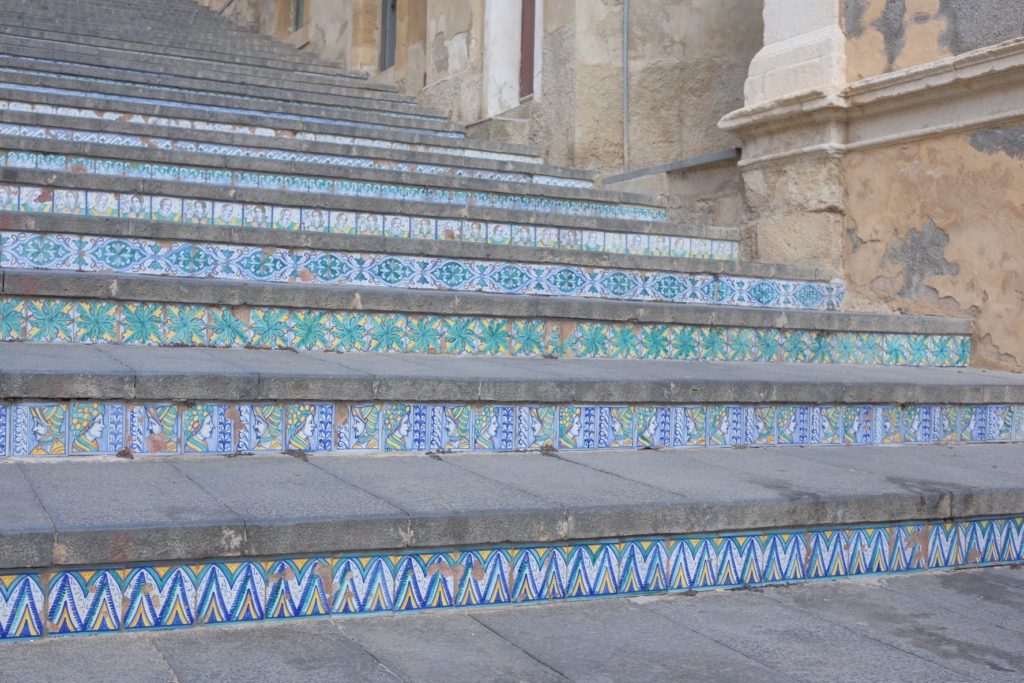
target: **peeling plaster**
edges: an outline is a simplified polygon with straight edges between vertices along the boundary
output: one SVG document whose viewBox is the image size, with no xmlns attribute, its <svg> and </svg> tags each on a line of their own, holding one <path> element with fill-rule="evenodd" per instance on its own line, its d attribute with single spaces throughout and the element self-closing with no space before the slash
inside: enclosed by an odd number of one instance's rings
<svg viewBox="0 0 1024 683">
<path fill-rule="evenodd" d="M 902 271 L 903 283 L 898 296 L 910 299 L 916 299 L 922 297 L 924 281 L 933 276 L 955 276 L 959 274 L 959 266 L 946 260 L 945 250 L 949 243 L 949 235 L 930 218 L 925 221 L 920 229 L 912 229 L 900 239 L 887 247 L 884 256 L 886 260 L 898 264 Z"/>
<path fill-rule="evenodd" d="M 996 154 L 1001 152 L 1015 159 L 1024 159 L 1024 125 L 1005 128 L 994 128 L 976 132 L 971 134 L 968 139 L 971 146 L 978 151 L 988 154 Z"/>
<path fill-rule="evenodd" d="M 906 6 L 905 0 L 886 0 L 886 5 L 880 17 L 872 25 L 882 34 L 887 60 L 887 69 L 891 69 L 893 65 L 902 53 L 906 43 L 906 28 L 905 24 Z"/>
</svg>

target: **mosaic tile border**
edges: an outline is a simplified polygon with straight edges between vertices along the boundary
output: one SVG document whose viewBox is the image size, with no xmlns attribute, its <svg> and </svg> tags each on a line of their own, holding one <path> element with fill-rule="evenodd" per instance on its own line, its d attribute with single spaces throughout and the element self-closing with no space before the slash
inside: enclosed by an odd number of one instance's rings
<svg viewBox="0 0 1024 683">
<path fill-rule="evenodd" d="M 522 357 L 545 357 L 866 364 L 898 366 L 966 367 L 972 350 L 969 336 L 827 331 L 669 324 L 645 324 L 536 318 L 532 319 L 354 311 L 295 308 L 0 296 L 0 341 L 93 343 L 137 345 L 402 353 Z"/>
<path fill-rule="evenodd" d="M 65 189 L 59 187 L 0 183 L 0 211 L 16 211 L 24 213 L 50 213 L 60 215 L 114 217 L 165 222 L 339 234 L 351 234 L 403 239 L 469 242 L 615 254 L 713 260 L 737 260 L 739 244 L 734 241 L 680 236 L 476 221 L 413 216 L 406 214 L 384 214 L 177 197 L 173 196 Z"/>
<path fill-rule="evenodd" d="M 136 124 L 278 138 L 287 138 L 333 144 L 372 147 L 383 149 L 417 151 L 492 160 L 534 164 L 543 164 L 541 157 L 485 151 L 469 148 L 410 143 L 363 137 L 304 131 L 238 124 L 219 123 L 201 119 L 146 115 L 114 110 L 102 110 L 70 106 L 28 102 L 0 98 L 0 111 L 4 110 L 96 120 L 117 121 Z M 6 89 L 83 97 L 93 97 L 92 93 L 45 87 L 0 83 L 0 89 Z"/>
<path fill-rule="evenodd" d="M 465 133 L 403 126 L 397 122 L 397 118 L 418 118 L 389 112 L 376 112 L 396 119 L 396 124 L 376 124 L 350 120 L 345 118 L 333 118 L 268 111 L 254 108 L 185 103 L 162 99 L 119 95 L 67 88 L 27 86 L 18 89 L 38 92 L 54 92 L 58 94 L 68 94 L 113 101 L 121 101 L 158 106 L 212 112 L 258 116 L 280 120 L 313 122 L 331 125 L 343 125 L 367 130 L 384 131 L 400 130 L 409 133 L 418 133 L 440 138 L 465 139 Z M 65 74 L 58 75 L 46 73 L 45 77 L 58 78 L 65 83 L 100 83 L 124 87 L 138 88 L 152 91 L 173 92 L 182 90 L 174 87 L 135 83 L 128 83 L 111 79 L 84 77 Z M 0 74 L 19 74 L 40 77 L 39 71 L 0 66 Z M 242 99 L 238 96 L 202 91 L 193 91 L 203 95 Z M 5 84 L 4 88 L 15 88 L 16 84 Z M 335 107 L 339 111 L 344 111 L 345 107 Z"/>
<path fill-rule="evenodd" d="M 263 159 L 349 168 L 362 168 L 440 176 L 448 176 L 518 183 L 533 183 L 546 186 L 593 188 L 593 181 L 528 173 L 460 167 L 454 165 L 407 162 L 363 156 L 303 152 L 284 149 L 225 144 L 173 138 L 7 123 L 0 123 L 0 136 L 4 136 L 90 144 L 100 144 L 141 149 L 155 149 L 252 159 Z"/>
<path fill-rule="evenodd" d="M 0 267 L 83 272 L 109 272 L 239 281 L 313 284 L 452 291 L 471 291 L 501 294 L 593 298 L 614 300 L 815 310 L 834 310 L 840 307 L 845 289 L 841 283 L 753 278 L 705 273 L 696 274 L 487 260 L 279 248 L 242 245 L 67 234 L 4 231 L 0 233 Z M 58 190 L 55 197 L 33 191 L 27 200 L 23 193 L 20 205 L 41 200 L 47 203 L 66 201 Z M 116 213 L 116 207 L 102 204 L 103 196 L 97 197 L 93 214 Z M 0 202 L 5 197 L 0 185 Z"/>
<path fill-rule="evenodd" d="M 520 605 L 606 597 L 724 589 L 1019 563 L 1024 561 L 1024 517 L 1007 517 L 761 531 L 715 535 L 689 535 L 576 543 L 293 557 L 264 560 L 239 559 L 198 563 L 67 569 L 0 576 L 0 640 L 165 628 L 185 628 L 215 624 L 306 617 L 416 612 L 437 609 Z"/>
<path fill-rule="evenodd" d="M 139 456 L 151 455 L 358 451 L 528 451 L 554 447 L 561 450 L 791 446 L 834 446 L 954 443 L 1024 443 L 1024 405 L 750 405 L 734 404 L 660 405 L 435 404 L 394 402 L 308 403 L 163 402 L 23 401 L 0 404 L 0 457 L 84 456 L 116 454 L 126 448 Z"/>
<path fill-rule="evenodd" d="M 120 177 L 141 180 L 171 181 L 220 187 L 251 188 L 292 192 L 302 194 L 326 194 L 335 196 L 380 199 L 399 202 L 417 202 L 463 207 L 481 207 L 559 215 L 666 222 L 668 218 L 665 210 L 633 205 L 587 200 L 558 199 L 533 195 L 479 190 L 458 190 L 388 182 L 339 179 L 306 175 L 293 175 L 248 171 L 233 171 L 217 168 L 167 163 L 163 164 L 95 157 L 20 151 L 0 151 L 0 167 L 97 176 Z"/>
</svg>

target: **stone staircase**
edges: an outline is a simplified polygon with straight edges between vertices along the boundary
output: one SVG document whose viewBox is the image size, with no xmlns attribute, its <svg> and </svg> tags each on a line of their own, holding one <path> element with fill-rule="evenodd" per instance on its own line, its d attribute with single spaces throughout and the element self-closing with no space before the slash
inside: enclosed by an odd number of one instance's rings
<svg viewBox="0 0 1024 683">
<path fill-rule="evenodd" d="M 461 128 L 391 89 L 239 28 L 186 0 L 0 0 L 0 458 L 0 488 L 7 500 L 38 507 L 0 529 L 0 639 L 335 612 L 483 604 L 498 594 L 490 577 L 532 552 L 531 600 L 781 582 L 844 573 L 814 553 L 840 553 L 847 574 L 1020 560 L 1020 545 L 1009 541 L 1018 500 L 957 515 L 951 506 L 886 509 L 879 496 L 855 515 L 825 506 L 809 517 L 798 502 L 786 501 L 787 514 L 720 519 L 635 515 L 574 526 L 513 524 L 507 534 L 486 506 L 454 506 L 441 524 L 428 506 L 414 516 L 402 496 L 520 496 L 538 481 L 520 476 L 498 484 L 453 475 L 445 460 L 465 451 L 520 463 L 509 451 L 550 455 L 650 448 L 686 467 L 690 450 L 713 455 L 719 447 L 765 447 L 763 463 L 783 452 L 830 446 L 857 458 L 870 446 L 891 445 L 919 454 L 927 443 L 961 446 L 1024 442 L 1024 378 L 968 368 L 971 326 L 964 320 L 845 312 L 836 272 L 740 260 L 733 228 L 678 225 L 647 197 L 601 190 L 586 172 L 546 165 L 533 149 L 468 139 Z M 266 511 L 239 524 L 187 518 L 188 496 L 166 509 L 154 499 L 206 481 L 206 475 L 178 476 L 183 461 L 203 455 L 232 456 L 230 480 L 252 495 L 263 486 L 283 486 L 292 505 L 304 502 L 302 461 L 321 453 L 370 453 L 431 452 L 435 458 L 397 458 L 368 468 L 313 515 L 336 530 L 326 538 Z M 627 578 L 639 552 L 651 562 L 697 540 L 739 552 L 754 530 L 746 564 L 691 572 L 689 582 Z M 975 557 L 967 550 L 984 514 L 1004 531 Z M 585 477 L 557 473 L 554 458 L 520 466 L 533 476 L 569 483 Z M 367 495 L 389 499 L 374 524 L 352 512 Z M 564 554 L 559 588 L 545 572 L 550 541 Z M 467 604 L 436 582 L 480 582 Z M 588 547 L 586 591 L 570 565 Z M 373 491 L 385 476 L 404 477 L 401 493 Z M 259 525 L 276 528 L 275 543 L 250 542 Z M 277 465 L 241 460 L 240 454 L 276 454 Z M 918 548 L 878 559 L 878 544 Z M 613 547 L 618 569 L 594 559 Z M 320 467 L 343 470 L 349 460 L 335 456 Z M 73 522 L 86 509 L 104 521 Z M 202 526 L 203 543 L 182 540 Z M 33 460 L 55 461 L 42 475 Z M 458 533 L 478 523 L 488 533 Z"/>
</svg>

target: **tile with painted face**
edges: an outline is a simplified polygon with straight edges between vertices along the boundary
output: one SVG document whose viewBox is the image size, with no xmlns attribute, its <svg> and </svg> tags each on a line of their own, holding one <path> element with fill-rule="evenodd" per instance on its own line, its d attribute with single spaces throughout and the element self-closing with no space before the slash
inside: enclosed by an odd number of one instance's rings
<svg viewBox="0 0 1024 683">
<path fill-rule="evenodd" d="M 47 213 L 51 211 L 52 207 L 53 192 L 51 188 L 46 188 L 26 186 L 22 186 L 20 190 L 19 207 L 19 211 L 31 213 Z M 116 202 L 114 205 L 116 211 Z"/>
<path fill-rule="evenodd" d="M 54 212 L 63 215 L 84 215 L 86 210 L 86 194 L 84 190 L 62 189 L 56 189 L 54 192 Z"/>
<path fill-rule="evenodd" d="M 486 223 L 475 221 L 465 223 L 463 231 L 463 240 L 471 242 L 483 243 L 487 241 L 487 228 Z"/>
<path fill-rule="evenodd" d="M 408 238 L 410 235 L 410 220 L 408 216 L 389 215 L 384 218 L 383 224 L 384 236 L 394 238 Z"/>
<path fill-rule="evenodd" d="M 221 404 L 196 404 L 185 408 L 182 419 L 182 434 L 183 452 L 188 453 L 227 453 L 233 451 L 233 444 L 231 423 L 227 416 L 228 406 Z"/>
<path fill-rule="evenodd" d="M 67 449 L 68 421 L 67 417 L 68 409 L 66 404 L 60 403 L 51 404 L 20 404 L 13 408 L 11 436 L 12 443 L 11 452 L 13 456 L 37 456 L 66 455 Z"/>
<path fill-rule="evenodd" d="M 184 217 L 184 222 L 192 224 L 203 224 L 211 222 L 211 214 L 212 202 L 204 199 L 185 199 L 183 203 Z"/>
<path fill-rule="evenodd" d="M 471 410 L 469 406 L 458 405 L 450 406 L 432 406 L 431 413 L 431 429 L 430 448 L 435 451 L 452 450 L 467 450 L 471 448 Z"/>
<path fill-rule="evenodd" d="M 330 212 L 330 232 L 337 234 L 356 234 L 357 226 L 357 215 L 355 212 L 335 211 Z"/>
<path fill-rule="evenodd" d="M 266 205 L 254 204 L 248 204 L 244 206 L 243 223 L 246 227 L 268 229 L 272 226 L 272 207 Z"/>
<path fill-rule="evenodd" d="M 506 451 L 514 449 L 514 426 L 515 416 L 513 406 L 478 406 L 473 409 L 474 427 L 474 448 L 478 450 L 499 450 Z"/>
<path fill-rule="evenodd" d="M 275 452 L 283 450 L 283 408 L 276 404 L 262 404 L 258 405 L 239 405 L 233 415 L 229 413 L 229 418 L 234 417 L 237 421 L 235 425 L 237 450 L 241 451 L 264 452 Z"/>
<path fill-rule="evenodd" d="M 0 184 L 0 210 L 7 211 L 17 211 L 19 203 L 19 187 L 6 184 Z"/>
<path fill-rule="evenodd" d="M 288 450 L 311 451 L 330 451 L 333 445 L 334 423 L 334 406 L 330 404 L 295 404 L 286 406 L 285 415 L 285 442 Z"/>
<path fill-rule="evenodd" d="M 243 219 L 243 205 L 238 203 L 226 202 L 216 202 L 214 208 L 215 224 L 223 226 L 241 226 Z"/>
<path fill-rule="evenodd" d="M 275 207 L 273 213 L 273 220 L 274 228 L 278 230 L 297 231 L 300 227 L 300 209 L 292 207 Z"/>
<path fill-rule="evenodd" d="M 534 450 L 546 446 L 551 447 L 555 445 L 555 431 L 556 410 L 554 406 L 519 406 L 516 412 L 516 448 L 522 450 Z"/>
<path fill-rule="evenodd" d="M 179 408 L 173 404 L 148 404 L 133 406 L 129 412 L 129 429 L 130 447 L 136 454 L 171 454 L 180 452 L 178 440 L 179 426 Z"/>
<path fill-rule="evenodd" d="M 341 435 L 339 437 L 339 448 L 363 449 L 376 450 L 380 448 L 380 424 L 381 406 L 372 404 L 350 406 L 348 413 L 347 435 L 343 444 Z"/>
<path fill-rule="evenodd" d="M 167 222 L 180 222 L 182 218 L 182 202 L 181 198 L 169 197 L 152 197 L 152 219 Z"/>
<path fill-rule="evenodd" d="M 434 218 L 415 217 L 411 219 L 410 228 L 410 236 L 414 239 L 428 239 L 433 240 L 437 238 L 436 229 L 436 223 Z"/>
<path fill-rule="evenodd" d="M 330 224 L 330 215 L 329 211 L 322 209 L 311 208 L 309 209 L 302 209 L 301 219 L 302 229 L 306 231 L 315 232 L 328 232 Z"/>
<path fill-rule="evenodd" d="M 71 406 L 70 445 L 70 454 L 77 455 L 116 454 L 125 447 L 126 423 L 125 408 L 123 404 L 89 403 L 76 403 Z"/>
</svg>

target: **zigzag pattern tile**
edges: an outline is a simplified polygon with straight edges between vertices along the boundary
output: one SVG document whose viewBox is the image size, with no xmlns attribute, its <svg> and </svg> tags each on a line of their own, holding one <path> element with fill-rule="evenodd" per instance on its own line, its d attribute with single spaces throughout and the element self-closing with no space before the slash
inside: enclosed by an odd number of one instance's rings
<svg viewBox="0 0 1024 683">
<path fill-rule="evenodd" d="M 450 258 L 257 247 L 241 245 L 22 232 L 0 232 L 0 267 L 91 272 L 110 272 L 264 282 L 345 285 L 593 298 L 620 300 L 819 310 L 838 309 L 844 292 L 842 284 L 706 274 L 695 274 Z M 22 197 L 22 206 L 33 200 Z"/>
<path fill-rule="evenodd" d="M 528 451 L 554 447 L 563 450 L 793 446 L 893 445 L 903 443 L 1024 443 L 1024 405 L 735 405 L 713 404 L 679 405 L 591 405 L 375 403 L 191 403 L 161 402 L 138 403 L 78 401 L 0 403 L 0 437 L 0 457 L 88 456 L 117 454 L 126 448 L 136 455 L 189 455 L 297 451 Z"/>
<path fill-rule="evenodd" d="M 38 86 L 30 86 L 18 88 L 16 84 L 4 83 L 4 88 L 82 96 L 108 101 L 152 105 L 170 109 L 182 109 L 190 111 L 248 115 L 254 115 L 279 120 L 310 122 L 333 125 L 341 124 L 355 128 L 381 132 L 397 130 L 416 131 L 421 129 L 400 126 L 398 118 L 423 119 L 427 117 L 408 116 L 387 112 L 373 112 L 395 118 L 397 122 L 392 125 L 376 124 L 350 120 L 342 117 L 332 118 L 267 111 L 258 108 L 182 103 L 164 99 L 116 95 L 87 90 L 76 90 L 69 88 L 53 88 Z M 124 86 L 124 82 L 111 79 L 76 76 L 60 73 L 60 80 L 65 83 L 76 83 L 86 86 L 90 84 L 102 84 Z M 466 136 L 462 133 L 451 131 L 429 130 L 428 135 L 441 138 L 462 139 Z M 28 75 L 39 78 L 40 72 L 31 70 L 7 67 L 0 67 L 0 73 Z M 130 84 L 150 91 L 171 92 L 182 92 L 183 89 L 165 86 Z M 219 97 L 251 101 L 251 98 L 215 93 Z M 199 91 L 192 91 L 209 95 L 213 93 Z"/>
<path fill-rule="evenodd" d="M 171 566 L 57 570 L 48 583 L 47 633 L 57 635 L 154 628 L 190 627 L 212 623 L 259 621 L 265 619 L 513 605 L 615 596 L 710 590 L 1024 562 L 1024 517 L 997 518 L 798 530 L 771 530 L 713 536 L 695 535 L 568 544 L 290 558 L 267 561 L 242 560 Z M 16 600 L 19 628 L 0 633 L 0 640 L 40 636 L 44 609 L 38 573 L 0 578 L 0 586 L 33 586 Z M 8 593 L 0 593 L 0 617 L 6 603 Z"/>
<path fill-rule="evenodd" d="M 288 191 L 303 194 L 324 194 L 337 196 L 381 199 L 398 202 L 415 202 L 467 207 L 479 207 L 576 216 L 655 221 L 667 221 L 667 214 L 664 210 L 609 202 L 561 199 L 521 194 L 436 188 L 418 185 L 338 179 L 314 176 L 232 171 L 223 169 L 171 164 L 158 164 L 93 157 L 13 151 L 0 152 L 0 167 L 119 177 L 134 179 L 172 181 L 210 186 Z"/>
<path fill-rule="evenodd" d="M 0 296 L 0 341 L 58 342 L 239 348 L 498 356 L 827 363 L 965 367 L 972 347 L 968 336 L 829 332 L 821 331 L 662 324 L 640 324 L 552 319 L 519 319 L 263 307 L 233 306 Z"/>
<path fill-rule="evenodd" d="M 154 149 L 252 159 L 264 159 L 339 167 L 373 169 L 441 176 L 450 176 L 518 183 L 534 183 L 551 186 L 589 188 L 594 184 L 590 181 L 518 172 L 508 172 L 424 163 L 411 163 L 388 159 L 334 154 L 315 154 L 284 149 L 212 143 L 171 138 L 38 126 L 0 123 L 0 136 L 6 136 L 67 142 L 110 145 L 142 149 Z"/>
<path fill-rule="evenodd" d="M 354 145 L 387 149 L 417 151 L 500 161 L 540 164 L 542 159 L 533 156 L 484 151 L 467 148 L 410 143 L 365 137 L 333 134 L 237 124 L 220 123 L 201 119 L 146 115 L 114 110 L 30 102 L 0 98 L 0 111 L 6 110 L 96 120 L 118 121 L 155 126 L 279 138 L 288 138 L 341 145 Z M 94 97 L 92 93 L 52 88 L 14 84 L 2 84 L 1 88 L 21 91 L 89 97 Z"/>
<path fill-rule="evenodd" d="M 692 237 L 527 225 L 348 211 L 338 211 L 267 204 L 250 204 L 146 194 L 127 194 L 14 184 L 0 184 L 0 211 L 17 211 L 23 213 L 48 213 L 76 216 L 116 217 L 164 222 L 341 234 L 367 235 L 387 238 L 469 242 L 635 255 L 720 260 L 735 260 L 738 253 L 737 242 Z"/>
</svg>

